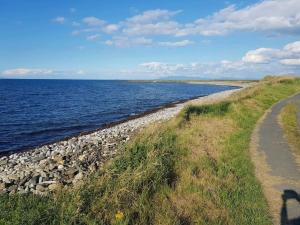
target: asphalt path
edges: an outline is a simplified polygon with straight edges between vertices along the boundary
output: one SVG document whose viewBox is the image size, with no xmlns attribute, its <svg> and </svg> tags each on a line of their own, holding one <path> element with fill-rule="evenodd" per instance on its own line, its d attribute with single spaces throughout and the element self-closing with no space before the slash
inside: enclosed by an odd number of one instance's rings
<svg viewBox="0 0 300 225">
<path fill-rule="evenodd" d="M 296 157 L 284 135 L 284 132 L 279 123 L 279 115 L 283 107 L 289 103 L 292 102 L 296 104 L 298 109 L 297 115 L 299 127 L 300 125 L 300 94 L 297 94 L 282 101 L 274 105 L 260 124 L 258 130 L 258 151 L 261 151 L 265 157 L 265 161 L 269 170 L 268 175 L 274 177 L 279 177 L 281 181 L 272 186 L 272 188 L 276 189 L 276 193 L 280 194 L 282 199 L 282 205 L 278 213 L 279 219 L 281 225 L 300 224 L 300 166 L 297 162 Z M 272 199 L 269 199 L 269 204 L 272 204 Z"/>
</svg>

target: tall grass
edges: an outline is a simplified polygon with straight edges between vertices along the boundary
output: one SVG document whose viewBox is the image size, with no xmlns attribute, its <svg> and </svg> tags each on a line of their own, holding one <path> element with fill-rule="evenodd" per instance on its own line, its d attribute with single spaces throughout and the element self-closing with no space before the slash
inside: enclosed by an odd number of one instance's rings
<svg viewBox="0 0 300 225">
<path fill-rule="evenodd" d="M 257 121 L 272 104 L 300 90 L 300 80 L 292 78 L 268 78 L 254 86 L 243 91 L 224 102 L 202 106 L 190 106 L 184 109 L 180 115 L 166 123 L 154 125 L 142 131 L 127 145 L 120 149 L 120 154 L 100 171 L 88 178 L 82 186 L 67 190 L 63 190 L 47 197 L 41 197 L 32 195 L 18 196 L 0 196 L 0 224 L 175 224 L 256 224 L 271 224 L 268 208 L 260 185 L 255 176 L 249 153 L 249 145 L 251 134 Z"/>
<path fill-rule="evenodd" d="M 300 155 L 300 131 L 297 120 L 297 107 L 295 103 L 288 103 L 281 111 L 279 117 L 280 123 L 283 129 L 288 142 L 296 154 Z"/>
</svg>

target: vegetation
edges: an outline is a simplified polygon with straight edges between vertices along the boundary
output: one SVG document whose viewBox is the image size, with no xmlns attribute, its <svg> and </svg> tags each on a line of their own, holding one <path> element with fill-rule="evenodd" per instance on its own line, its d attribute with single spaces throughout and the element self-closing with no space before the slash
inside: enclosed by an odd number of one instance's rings
<svg viewBox="0 0 300 225">
<path fill-rule="evenodd" d="M 153 125 L 139 134 L 128 144 L 121 149 L 119 156 L 107 164 L 104 169 L 95 174 L 79 187 L 68 190 L 63 190 L 47 197 L 42 197 L 31 195 L 0 196 L 0 224 L 137 224 L 246 224 L 271 224 L 266 201 L 260 185 L 255 176 L 249 153 L 249 144 L 252 132 L 257 121 L 272 104 L 300 90 L 300 80 L 287 77 L 279 78 L 269 77 L 252 87 L 242 91 L 225 102 L 201 106 L 194 105 L 186 108 L 174 119 L 166 123 Z"/>
<path fill-rule="evenodd" d="M 292 147 L 293 151 L 294 149 L 297 154 L 300 154 L 300 132 L 297 121 L 297 106 L 293 103 L 288 103 L 282 110 L 279 116 L 280 122 L 283 128 L 285 134 L 289 143 Z"/>
</svg>

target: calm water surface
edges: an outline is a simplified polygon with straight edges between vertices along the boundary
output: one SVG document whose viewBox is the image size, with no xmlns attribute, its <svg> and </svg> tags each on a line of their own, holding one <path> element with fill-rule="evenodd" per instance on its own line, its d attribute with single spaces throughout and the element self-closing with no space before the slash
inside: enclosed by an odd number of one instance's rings
<svg viewBox="0 0 300 225">
<path fill-rule="evenodd" d="M 138 114 L 157 107 L 180 100 L 184 100 L 199 96 L 203 96 L 217 92 L 237 88 L 228 86 L 202 85 L 170 83 L 135 83 L 124 81 L 103 81 L 47 80 L 0 80 L 0 152 L 26 149 L 31 148 L 53 141 L 59 140 L 71 135 L 79 134 L 80 132 L 93 130 L 106 124 L 124 119 L 134 114 Z"/>
</svg>

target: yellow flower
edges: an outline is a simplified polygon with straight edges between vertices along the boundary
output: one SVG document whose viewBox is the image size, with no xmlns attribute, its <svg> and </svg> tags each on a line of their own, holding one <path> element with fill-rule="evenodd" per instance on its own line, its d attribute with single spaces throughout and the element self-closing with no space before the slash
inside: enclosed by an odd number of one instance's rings
<svg viewBox="0 0 300 225">
<path fill-rule="evenodd" d="M 124 217 L 124 213 L 120 211 L 117 211 L 116 215 L 115 213 L 115 218 L 118 220 L 122 220 Z"/>
</svg>

